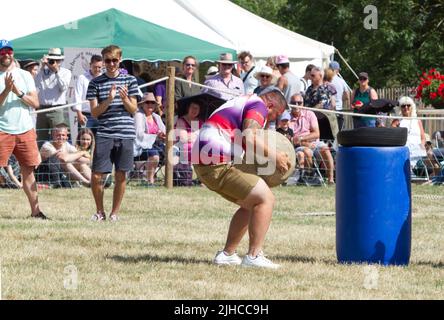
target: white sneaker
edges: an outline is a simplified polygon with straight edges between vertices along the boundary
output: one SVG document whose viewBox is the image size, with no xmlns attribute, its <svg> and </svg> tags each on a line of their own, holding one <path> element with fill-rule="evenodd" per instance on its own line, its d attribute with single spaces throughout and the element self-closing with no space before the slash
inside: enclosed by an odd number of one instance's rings
<svg viewBox="0 0 444 320">
<path fill-rule="evenodd" d="M 240 265 L 242 261 L 242 259 L 236 254 L 238 253 L 233 253 L 232 255 L 228 255 L 222 250 L 223 251 L 218 251 L 213 261 L 214 264 L 221 265 Z"/>
<path fill-rule="evenodd" d="M 254 258 L 247 254 L 243 259 L 242 262 L 242 266 L 247 267 L 258 267 L 263 268 L 276 269 L 280 268 L 280 265 L 274 263 L 270 260 L 266 258 L 262 252 L 261 252 Z"/>
</svg>

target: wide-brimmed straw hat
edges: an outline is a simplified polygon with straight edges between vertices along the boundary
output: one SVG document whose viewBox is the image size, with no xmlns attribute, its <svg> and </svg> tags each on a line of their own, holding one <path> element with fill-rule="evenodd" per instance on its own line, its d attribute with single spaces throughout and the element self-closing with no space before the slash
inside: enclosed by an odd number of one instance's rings
<svg viewBox="0 0 444 320">
<path fill-rule="evenodd" d="M 46 56 L 47 59 L 58 60 L 63 60 L 64 58 L 64 57 L 60 48 L 50 48 L 47 55 Z"/>
<path fill-rule="evenodd" d="M 238 62 L 233 60 L 233 55 L 230 53 L 222 53 L 220 56 L 220 60 L 218 60 L 215 62 L 226 64 L 235 64 Z"/>
<path fill-rule="evenodd" d="M 154 94 L 151 92 L 145 92 L 143 96 L 141 101 L 137 104 L 143 104 L 148 101 L 155 102 L 155 103 L 157 106 L 159 105 L 155 98 Z"/>
</svg>

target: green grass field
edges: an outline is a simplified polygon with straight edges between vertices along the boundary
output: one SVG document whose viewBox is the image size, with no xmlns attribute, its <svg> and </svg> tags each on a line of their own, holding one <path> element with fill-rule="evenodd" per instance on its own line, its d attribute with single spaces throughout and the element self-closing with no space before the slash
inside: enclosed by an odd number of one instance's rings
<svg viewBox="0 0 444 320">
<path fill-rule="evenodd" d="M 283 265 L 280 270 L 255 270 L 238 267 L 218 267 L 211 264 L 215 252 L 223 247 L 228 226 L 235 206 L 205 188 L 145 189 L 133 187 L 127 190 L 119 223 L 96 223 L 89 220 L 94 210 L 93 199 L 89 189 L 55 190 L 44 190 L 39 193 L 42 210 L 54 220 L 48 221 L 36 221 L 29 218 L 28 204 L 22 191 L 0 190 L 0 246 L 1 298 L 6 299 L 428 299 L 444 299 L 444 217 L 442 188 L 430 186 L 413 186 L 413 233 L 411 263 L 408 267 L 390 267 L 359 265 L 342 265 L 337 263 L 335 248 L 335 188 L 282 187 L 274 189 L 277 201 L 271 228 L 267 236 L 265 252 L 272 260 Z M 245 238 L 238 251 L 242 255 L 246 253 L 247 242 Z M 111 200 L 111 190 L 106 190 L 107 209 Z"/>
</svg>

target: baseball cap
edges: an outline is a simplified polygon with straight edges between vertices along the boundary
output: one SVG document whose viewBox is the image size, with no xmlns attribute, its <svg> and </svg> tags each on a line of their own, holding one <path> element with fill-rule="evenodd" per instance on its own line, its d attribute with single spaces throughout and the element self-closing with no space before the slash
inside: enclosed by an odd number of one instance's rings
<svg viewBox="0 0 444 320">
<path fill-rule="evenodd" d="M 336 61 L 331 61 L 329 65 L 330 68 L 334 70 L 340 70 L 340 64 Z"/>
<path fill-rule="evenodd" d="M 13 49 L 12 44 L 12 43 L 13 42 L 3 39 L 1 40 L 0 41 L 0 49 L 7 48 L 9 48 Z"/>
<path fill-rule="evenodd" d="M 287 63 L 289 63 L 290 62 L 288 56 L 284 55 L 277 55 L 275 61 L 276 65 Z"/>
<path fill-rule="evenodd" d="M 369 78 L 368 73 L 364 72 L 360 72 L 358 76 L 359 76 L 360 79 L 362 77 L 368 79 Z"/>
<path fill-rule="evenodd" d="M 285 121 L 286 119 L 288 122 L 291 118 L 291 117 L 288 111 L 284 111 L 284 112 L 280 117 L 280 121 Z"/>
</svg>

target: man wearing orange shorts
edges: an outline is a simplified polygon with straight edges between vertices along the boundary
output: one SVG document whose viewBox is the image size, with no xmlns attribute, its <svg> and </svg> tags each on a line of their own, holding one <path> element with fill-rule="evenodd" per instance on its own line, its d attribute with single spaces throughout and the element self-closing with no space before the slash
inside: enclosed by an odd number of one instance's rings
<svg viewBox="0 0 444 320">
<path fill-rule="evenodd" d="M 14 60 L 14 54 L 11 42 L 6 40 L 0 40 L 0 166 L 5 167 L 11 154 L 14 154 L 19 162 L 23 179 L 23 188 L 31 207 L 31 217 L 42 219 L 48 219 L 40 210 L 38 200 L 37 187 L 34 174 L 34 168 L 40 164 L 40 157 L 36 141 L 36 136 L 30 111 L 39 107 L 38 97 L 33 78 L 29 73 L 16 67 Z"/>
</svg>

